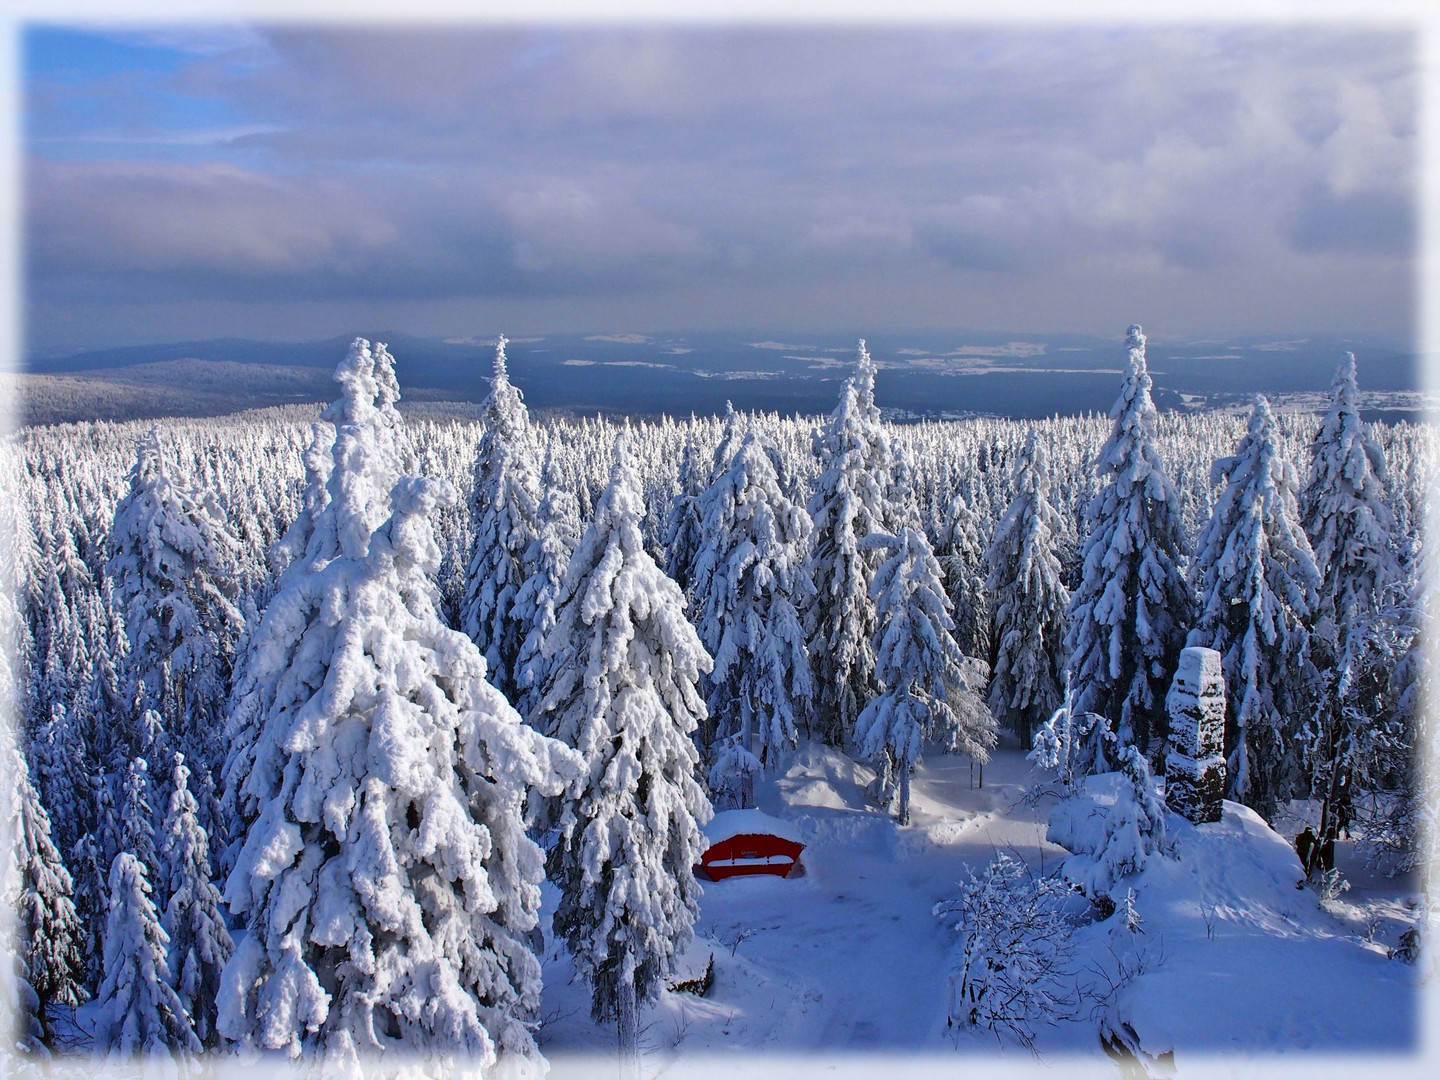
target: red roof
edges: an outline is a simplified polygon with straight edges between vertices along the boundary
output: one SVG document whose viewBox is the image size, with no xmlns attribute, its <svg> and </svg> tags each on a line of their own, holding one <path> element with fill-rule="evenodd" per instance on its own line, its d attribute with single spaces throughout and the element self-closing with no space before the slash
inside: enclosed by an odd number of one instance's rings
<svg viewBox="0 0 1440 1080">
<path fill-rule="evenodd" d="M 705 831 L 707 836 L 714 841 L 704 854 L 697 872 L 702 871 L 713 880 L 742 875 L 771 874 L 786 876 L 793 870 L 805 845 L 787 836 L 777 835 L 778 830 L 794 835 L 794 827 L 755 811 L 728 811 L 719 815 Z"/>
</svg>

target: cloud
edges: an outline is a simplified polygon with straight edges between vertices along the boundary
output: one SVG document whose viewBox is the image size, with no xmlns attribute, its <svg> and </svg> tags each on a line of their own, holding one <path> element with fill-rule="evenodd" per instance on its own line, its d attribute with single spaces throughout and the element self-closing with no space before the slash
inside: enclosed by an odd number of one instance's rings
<svg viewBox="0 0 1440 1080">
<path fill-rule="evenodd" d="M 399 242 L 394 224 L 366 208 L 343 186 L 297 182 L 221 164 L 179 167 L 121 163 L 54 164 L 38 162 L 27 176 L 27 221 L 31 272 L 42 281 L 53 275 L 127 278 L 136 272 L 150 276 L 199 274 L 253 279 L 271 274 L 284 279 L 326 268 L 339 271 L 365 263 L 367 256 Z"/>
<path fill-rule="evenodd" d="M 1407 193 L 1384 191 L 1357 191 L 1343 196 L 1321 191 L 1310 194 L 1298 207 L 1288 237 L 1301 253 L 1332 252 L 1372 255 L 1411 256 L 1417 243 L 1415 208 Z"/>
<path fill-rule="evenodd" d="M 760 325 L 779 311 L 797 326 L 823 325 L 855 294 L 909 322 L 988 324 L 1022 315 L 1056 330 L 1082 312 L 1120 309 L 1160 289 L 1196 304 L 1196 319 L 1219 325 L 1254 301 L 1226 294 L 1246 280 L 1306 281 L 1311 296 L 1277 299 L 1287 325 L 1406 316 L 1403 295 L 1383 311 L 1333 302 L 1362 259 L 1380 291 L 1411 280 L 1416 159 L 1414 38 L 1402 32 L 1307 26 L 1153 27 L 837 26 L 814 27 L 263 27 L 195 34 L 146 29 L 142 43 L 180 58 L 133 77 L 145 88 L 142 124 L 109 73 L 94 81 L 32 79 L 26 218 L 30 286 L 42 300 L 253 299 L 257 302 L 523 298 L 562 317 L 604 308 L 626 325 L 675 325 L 708 302 L 736 325 Z"/>
</svg>

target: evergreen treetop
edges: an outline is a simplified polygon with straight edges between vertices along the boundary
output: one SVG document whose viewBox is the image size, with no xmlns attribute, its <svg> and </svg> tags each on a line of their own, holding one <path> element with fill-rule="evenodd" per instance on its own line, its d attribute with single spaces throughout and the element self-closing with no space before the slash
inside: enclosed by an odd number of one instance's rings
<svg viewBox="0 0 1440 1080">
<path fill-rule="evenodd" d="M 1088 509 L 1089 536 L 1085 543 L 1081 579 L 1070 601 L 1065 646 L 1076 691 L 1076 711 L 1101 713 L 1109 719 L 1124 745 L 1132 742 L 1145 747 L 1165 733 L 1164 701 L 1194 605 L 1183 572 L 1186 549 L 1182 506 L 1158 451 L 1157 418 L 1145 356 L 1146 338 L 1137 324 L 1127 330 L 1127 370 L 1120 395 L 1110 413 L 1111 432 L 1094 461 L 1101 487 Z"/>
</svg>

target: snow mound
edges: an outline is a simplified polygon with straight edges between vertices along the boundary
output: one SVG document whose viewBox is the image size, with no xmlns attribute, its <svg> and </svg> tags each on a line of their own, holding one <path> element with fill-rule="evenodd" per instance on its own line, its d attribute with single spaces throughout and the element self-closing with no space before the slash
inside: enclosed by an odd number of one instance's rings
<svg viewBox="0 0 1440 1080">
<path fill-rule="evenodd" d="M 1132 1027 L 1148 1054 L 1176 1051 L 1176 1066 L 1210 1055 L 1293 1053 L 1297 1051 L 1360 1053 L 1412 1051 L 1418 1046 L 1419 1020 L 1413 969 L 1387 959 L 1383 945 L 1360 937 L 1301 884 L 1304 874 L 1294 849 L 1252 809 L 1226 801 L 1221 821 L 1197 826 L 1173 814 L 1166 820 L 1178 857 L 1151 860 L 1144 871 L 1120 883 L 1133 889 L 1145 932 L 1135 937 L 1127 962 L 1136 975 L 1116 996 L 1116 1014 Z M 1097 947 L 1112 928 L 1101 922 L 1091 927 Z"/>
<path fill-rule="evenodd" d="M 1050 814 L 1046 839 L 1073 853 L 1087 853 L 1099 850 L 1104 840 L 1104 825 L 1108 813 L 1117 803 L 1129 782 L 1122 773 L 1113 772 L 1093 775 L 1083 778 L 1080 788 L 1074 795 L 1057 803 Z"/>
<path fill-rule="evenodd" d="M 790 806 L 797 810 L 813 808 L 872 812 L 873 807 L 865 791 L 875 776 L 873 770 L 832 748 L 815 743 L 808 743 L 800 747 L 794 754 L 781 777 L 763 793 L 757 791 L 757 798 L 774 811 Z"/>
</svg>

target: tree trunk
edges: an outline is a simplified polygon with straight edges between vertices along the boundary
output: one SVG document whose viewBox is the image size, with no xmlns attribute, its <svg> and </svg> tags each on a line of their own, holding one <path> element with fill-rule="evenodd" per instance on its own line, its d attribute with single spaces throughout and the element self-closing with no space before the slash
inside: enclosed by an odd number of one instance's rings
<svg viewBox="0 0 1440 1080">
<path fill-rule="evenodd" d="M 638 1036 L 638 1008 L 633 980 L 623 980 L 617 990 L 617 1023 L 619 1066 L 619 1080 L 640 1080 L 640 1058 Z"/>
<path fill-rule="evenodd" d="M 910 821 L 910 762 L 901 760 L 900 767 L 899 790 L 899 809 L 897 818 L 899 825 L 908 825 Z"/>
<path fill-rule="evenodd" d="M 1325 871 L 1333 868 L 1334 846 L 1341 830 L 1343 815 L 1341 808 L 1349 786 L 1349 768 L 1341 762 L 1340 746 L 1341 742 L 1340 725 L 1342 721 L 1339 703 L 1332 703 L 1329 728 L 1326 734 L 1324 753 L 1329 769 L 1328 781 L 1322 798 L 1318 835 L 1305 869 L 1309 879 L 1316 879 Z"/>
</svg>

